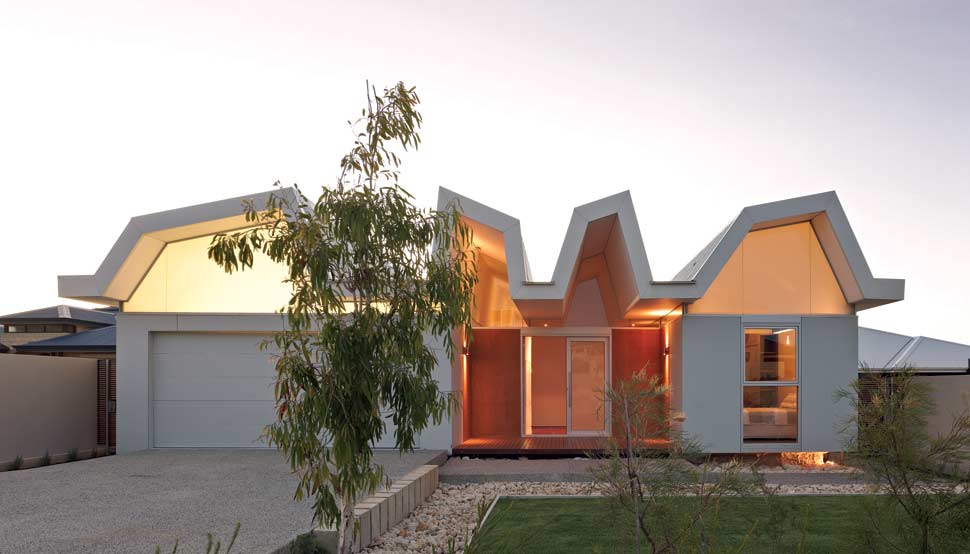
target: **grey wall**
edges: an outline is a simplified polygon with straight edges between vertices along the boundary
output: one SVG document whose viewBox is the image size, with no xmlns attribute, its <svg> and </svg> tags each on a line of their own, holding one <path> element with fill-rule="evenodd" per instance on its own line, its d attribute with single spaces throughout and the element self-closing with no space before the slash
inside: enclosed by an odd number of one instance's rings
<svg viewBox="0 0 970 554">
<path fill-rule="evenodd" d="M 804 316 L 801 322 L 801 404 L 800 408 L 801 428 L 801 451 L 843 451 L 843 439 L 837 430 L 851 414 L 851 406 L 844 400 L 837 403 L 833 396 L 838 389 L 847 389 L 858 374 L 858 324 L 856 316 Z"/>
<path fill-rule="evenodd" d="M 740 388 L 741 378 L 740 364 L 742 343 L 741 328 L 741 318 L 734 316 L 715 316 L 687 315 L 683 318 L 683 410 L 685 415 L 684 430 L 689 434 L 697 436 L 709 452 L 738 452 L 740 448 L 741 394 Z"/>
<path fill-rule="evenodd" d="M 18 455 L 26 459 L 43 456 L 45 452 L 55 455 L 61 455 L 75 448 L 82 452 L 94 448 L 97 440 L 97 360 L 89 359 L 11 354 L 0 354 L 0 463 L 12 460 Z"/>
<path fill-rule="evenodd" d="M 954 417 L 970 406 L 970 375 L 964 374 L 957 375 L 945 375 L 917 376 L 916 380 L 929 386 L 931 391 L 931 397 L 935 404 L 935 411 L 927 418 L 927 429 L 931 435 L 948 432 L 953 424 Z M 963 463 L 963 471 L 970 469 L 970 462 Z"/>
</svg>

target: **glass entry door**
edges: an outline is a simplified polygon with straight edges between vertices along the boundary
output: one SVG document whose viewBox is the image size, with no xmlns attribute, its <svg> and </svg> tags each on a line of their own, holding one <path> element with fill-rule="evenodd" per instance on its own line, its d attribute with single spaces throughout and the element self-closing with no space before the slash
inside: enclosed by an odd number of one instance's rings
<svg viewBox="0 0 970 554">
<path fill-rule="evenodd" d="M 599 435 L 607 433 L 607 411 L 604 404 L 607 384 L 607 338 L 569 338 L 568 343 L 567 367 L 568 385 L 567 417 L 569 434 L 580 435 Z"/>
<path fill-rule="evenodd" d="M 603 435 L 609 433 L 609 414 L 604 405 L 604 394 L 609 383 L 608 346 L 607 337 L 570 337 L 559 335 L 528 335 L 523 338 L 523 435 L 531 436 Z"/>
</svg>

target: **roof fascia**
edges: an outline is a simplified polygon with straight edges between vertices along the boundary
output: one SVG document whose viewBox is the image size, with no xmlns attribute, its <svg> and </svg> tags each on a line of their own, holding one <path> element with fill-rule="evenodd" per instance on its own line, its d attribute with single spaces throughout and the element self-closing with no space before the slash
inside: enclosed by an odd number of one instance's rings
<svg viewBox="0 0 970 554">
<path fill-rule="evenodd" d="M 250 200 L 257 206 L 264 205 L 274 194 L 290 201 L 296 197 L 293 188 L 284 188 L 139 216 L 131 219 L 102 262 L 95 274 L 78 276 L 59 276 L 58 281 L 59 296 L 95 302 L 113 304 L 126 300 L 151 266 L 167 243 L 212 234 L 213 228 L 200 233 L 197 224 L 212 221 L 225 220 L 223 227 L 214 232 L 223 232 L 244 227 L 236 217 L 244 214 L 243 201 Z M 138 279 L 128 279 L 135 284 L 121 284 L 118 280 L 120 274 L 136 274 Z M 164 239 L 150 234 L 179 229 L 183 228 L 181 232 L 166 233 Z"/>
<path fill-rule="evenodd" d="M 835 191 L 831 191 L 808 196 L 783 200 L 744 208 L 699 270 L 694 280 L 696 284 L 695 299 L 703 295 L 750 231 L 802 221 L 811 221 L 824 251 L 831 264 L 848 302 L 856 304 L 858 310 L 904 299 L 904 281 L 899 279 L 875 279 L 872 274 Z"/>
</svg>

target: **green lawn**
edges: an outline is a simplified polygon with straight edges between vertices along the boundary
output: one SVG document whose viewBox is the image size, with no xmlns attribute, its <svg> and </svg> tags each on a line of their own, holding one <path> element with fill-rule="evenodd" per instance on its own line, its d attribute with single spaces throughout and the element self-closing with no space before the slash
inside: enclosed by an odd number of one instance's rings
<svg viewBox="0 0 970 554">
<path fill-rule="evenodd" d="M 743 550 L 744 554 L 767 554 L 797 552 L 818 553 L 848 552 L 860 529 L 859 523 L 862 510 L 862 498 L 853 496 L 790 496 L 770 498 L 726 498 L 722 500 L 719 538 L 720 546 L 737 548 L 746 540 Z M 521 552 L 550 554 L 632 552 L 630 540 L 624 536 L 629 528 L 620 524 L 619 517 L 612 514 L 607 500 L 599 498 L 544 498 L 525 499 L 502 499 L 494 508 L 479 536 L 480 553 L 485 554 Z M 770 516 L 775 518 L 775 533 L 768 531 Z"/>
</svg>

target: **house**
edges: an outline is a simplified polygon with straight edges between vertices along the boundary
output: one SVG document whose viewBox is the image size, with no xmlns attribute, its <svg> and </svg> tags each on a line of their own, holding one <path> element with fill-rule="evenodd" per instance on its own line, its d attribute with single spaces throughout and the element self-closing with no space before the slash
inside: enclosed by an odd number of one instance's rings
<svg viewBox="0 0 970 554">
<path fill-rule="evenodd" d="M 0 316 L 0 342 L 16 351 L 20 351 L 20 346 L 33 342 L 71 335 L 115 325 L 115 315 L 113 310 L 94 310 L 65 305 L 59 305 L 23 312 Z"/>
<path fill-rule="evenodd" d="M 6 328 L 6 332 L 0 335 L 0 342 L 9 341 L 15 348 L 15 354 L 96 359 L 96 390 L 75 390 L 74 394 L 95 396 L 97 400 L 97 433 L 96 444 L 112 451 L 116 444 L 116 345 L 115 308 L 88 309 L 64 305 L 59 305 L 0 317 L 0 323 Z"/>
<path fill-rule="evenodd" d="M 517 219 L 446 189 L 439 189 L 439 208 L 458 202 L 480 248 L 472 337 L 462 339 L 461 356 L 449 362 L 439 343 L 430 345 L 441 355 L 436 375 L 443 389 L 461 395 L 461 412 L 422 433 L 419 446 L 469 454 L 573 453 L 589 448 L 615 428 L 602 401 L 602 389 L 642 369 L 670 386 L 669 408 L 685 415 L 684 430 L 699 437 L 710 452 L 840 451 L 837 428 L 850 406 L 834 404 L 833 392 L 855 379 L 859 357 L 857 312 L 904 299 L 904 281 L 873 277 L 836 194 L 829 192 L 744 208 L 672 281 L 654 280 L 629 192 L 613 195 L 574 209 L 551 281 L 535 281 L 531 275 Z M 259 349 L 260 339 L 284 326 L 278 311 L 289 299 L 284 268 L 258 254 L 254 270 L 228 275 L 206 257 L 212 235 L 246 227 L 241 202 L 248 197 L 260 206 L 273 191 L 132 218 L 94 275 L 59 277 L 60 296 L 120 306 L 117 322 L 118 390 L 118 448 L 123 452 L 155 447 L 254 447 L 262 427 L 273 420 L 272 352 Z"/>
<path fill-rule="evenodd" d="M 863 380 L 862 399 L 866 401 L 876 388 L 881 389 L 883 393 L 891 395 L 895 389 L 894 373 L 907 368 L 915 369 L 917 382 L 923 383 L 935 409 L 926 416 L 927 430 L 931 436 L 947 435 L 952 430 L 955 416 L 970 408 L 970 345 L 921 336 L 915 337 L 868 328 L 859 327 L 859 362 L 860 376 Z M 970 469 L 970 462 L 964 462 L 963 471 Z"/>
</svg>

